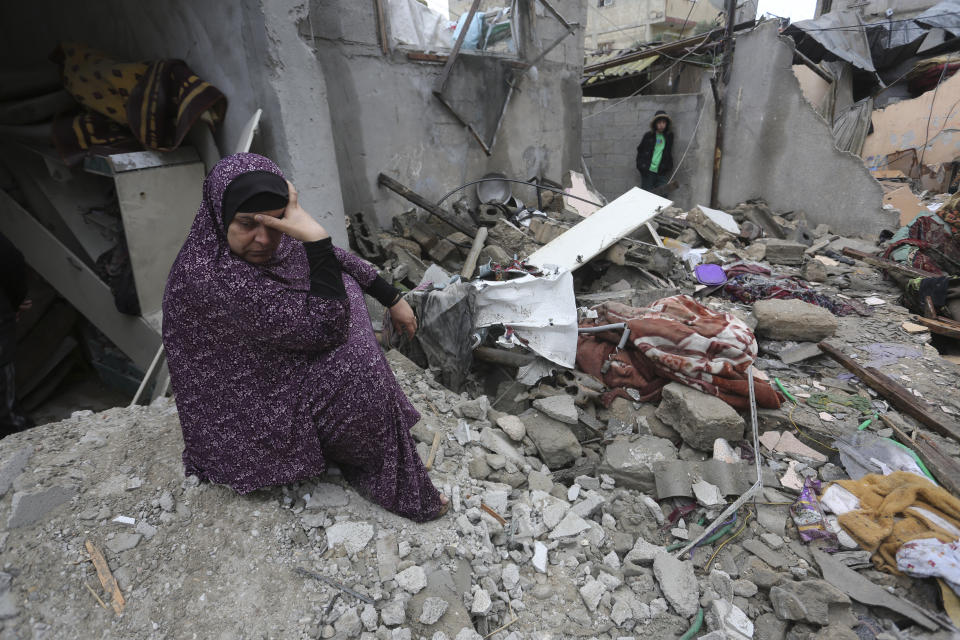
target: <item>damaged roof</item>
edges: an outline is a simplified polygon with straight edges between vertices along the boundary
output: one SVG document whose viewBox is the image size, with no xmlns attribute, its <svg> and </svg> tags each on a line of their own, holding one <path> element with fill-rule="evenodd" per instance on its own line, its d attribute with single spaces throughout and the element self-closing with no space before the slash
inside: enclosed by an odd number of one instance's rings
<svg viewBox="0 0 960 640">
<path fill-rule="evenodd" d="M 915 18 L 913 22 L 928 28 L 940 28 L 954 36 L 960 35 L 960 0 L 946 0 L 933 6 Z"/>
<path fill-rule="evenodd" d="M 856 14 L 849 13 L 831 12 L 814 19 L 795 22 L 784 31 L 784 35 L 792 35 L 799 51 L 815 62 L 826 60 L 844 60 L 865 71 L 876 72 L 871 53 L 870 44 L 868 40 L 865 25 Z"/>
</svg>

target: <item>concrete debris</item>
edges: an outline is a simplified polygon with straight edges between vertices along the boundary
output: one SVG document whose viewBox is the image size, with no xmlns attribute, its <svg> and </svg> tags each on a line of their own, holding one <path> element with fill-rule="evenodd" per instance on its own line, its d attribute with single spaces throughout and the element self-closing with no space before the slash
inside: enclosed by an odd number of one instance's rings
<svg viewBox="0 0 960 640">
<path fill-rule="evenodd" d="M 344 521 L 335 524 L 325 530 L 328 545 L 331 549 L 341 544 L 349 554 L 356 554 L 363 550 L 373 537 L 374 533 L 373 526 L 365 522 L 354 522 Z"/>
<path fill-rule="evenodd" d="M 558 395 L 534 400 L 533 404 L 534 408 L 542 412 L 551 418 L 570 425 L 576 425 L 579 420 L 578 413 L 574 401 L 574 397 L 569 395 Z"/>
<path fill-rule="evenodd" d="M 794 621 L 801 621 L 820 626 L 825 626 L 845 618 L 849 614 L 850 598 L 830 584 L 822 580 L 791 581 L 787 580 L 770 589 L 770 599 L 774 611 L 780 619 Z"/>
<path fill-rule="evenodd" d="M 653 562 L 653 571 L 662 592 L 667 601 L 680 616 L 685 617 L 693 616 L 699 607 L 699 589 L 697 580 L 694 573 L 694 566 L 692 562 L 679 560 L 665 553 L 655 555 Z"/>
<path fill-rule="evenodd" d="M 753 314 L 757 321 L 757 334 L 776 340 L 790 340 L 812 342 L 818 342 L 833 335 L 837 330 L 838 322 L 835 316 L 829 311 L 821 307 L 798 300 L 762 300 L 753 305 Z"/>
<path fill-rule="evenodd" d="M 404 570 L 396 574 L 394 578 L 399 586 L 405 591 L 411 594 L 418 593 L 427 586 L 427 579 L 423 568 L 415 565 Z"/>
<path fill-rule="evenodd" d="M 419 617 L 419 621 L 424 624 L 429 625 L 435 624 L 443 615 L 447 611 L 449 604 L 446 600 L 436 597 L 428 597 L 424 602 L 421 613 Z"/>
<path fill-rule="evenodd" d="M 849 260 L 843 246 L 874 253 L 883 248 L 837 236 L 799 209 L 780 215 L 759 201 L 726 210 L 665 208 L 651 213 L 650 224 L 625 236 L 626 223 L 615 221 L 616 236 L 585 252 L 569 203 L 552 204 L 541 192 L 537 210 L 486 204 L 482 221 L 490 230 L 476 270 L 488 279 L 510 279 L 525 272 L 520 260 L 544 248 L 578 267 L 573 284 L 582 317 L 597 317 L 596 304 L 650 307 L 663 296 L 694 293 L 691 265 L 705 262 L 725 269 L 729 287 L 700 289 L 703 304 L 756 326 L 756 352 L 750 351 L 755 379 L 792 395 L 781 407 L 758 410 L 761 450 L 754 451 L 747 411 L 674 379 L 661 390 L 623 387 L 613 359 L 597 377 L 538 359 L 511 328 L 491 327 L 461 337 L 480 345 L 455 392 L 440 368 L 424 369 L 416 351 L 388 351 L 387 360 L 422 419 L 410 429 L 422 460 L 433 457 L 429 476 L 450 501 L 450 512 L 433 522 L 414 524 L 371 504 L 351 487 L 346 469 L 241 496 L 182 472 L 182 441 L 173 401 L 85 414 L 0 440 L 0 495 L 8 510 L 0 527 L 0 550 L 7 561 L 0 574 L 0 636 L 154 637 L 184 635 L 183 613 L 202 606 L 204 615 L 188 615 L 198 636 L 285 635 L 297 637 L 458 640 L 568 637 L 616 639 L 678 637 L 702 608 L 706 618 L 699 637 L 715 639 L 853 638 L 860 617 L 892 637 L 945 628 L 938 606 L 926 584 L 880 573 L 834 513 L 825 519 L 843 551 L 828 556 L 801 540 L 787 506 L 811 479 L 826 484 L 849 477 L 840 462 L 826 455 L 876 411 L 904 433 L 875 417 L 863 430 L 916 449 L 942 487 L 954 492 L 949 465 L 960 459 L 960 447 L 950 439 L 904 424 L 883 393 L 874 394 L 821 353 L 822 339 L 864 364 L 883 351 L 882 368 L 942 417 L 960 415 L 957 368 L 934 351 L 932 330 L 898 304 L 898 290 L 866 259 Z M 458 273 L 474 243 L 470 235 L 415 210 L 396 217 L 392 231 L 369 225 L 363 242 L 387 277 L 412 290 L 424 274 L 446 283 L 446 273 Z M 94 626 L 88 594 L 53 599 L 66 585 L 91 580 L 82 542 L 98 538 L 122 592 L 133 602 L 154 602 L 150 610 L 129 606 L 113 627 Z M 742 509 L 733 530 L 685 555 L 679 551 L 756 481 L 754 455 L 760 457 L 765 489 L 745 527 Z M 774 279 L 804 280 L 810 299 L 842 313 L 795 299 L 737 301 L 737 274 L 767 273 Z M 272 597 L 299 564 L 330 580 L 299 582 L 298 599 Z M 463 225 L 471 224 L 468 198 L 452 205 Z M 244 571 L 223 571 L 226 551 L 243 564 Z M 731 380 L 711 371 L 724 398 Z M 170 605 L 169 585 L 180 585 L 177 608 Z"/>
<path fill-rule="evenodd" d="M 687 444 L 694 448 L 706 451 L 712 451 L 716 438 L 723 438 L 728 441 L 738 440 L 743 437 L 745 422 L 730 405 L 717 398 L 680 384 L 673 382 L 663 388 L 661 402 L 656 416 L 675 429 Z"/>
<path fill-rule="evenodd" d="M 548 468 L 555 469 L 562 467 L 576 460 L 582 453 L 581 445 L 571 430 L 570 425 L 559 421 L 535 410 L 530 410 L 519 416 L 524 423 L 527 435 L 535 445 L 540 454 L 541 458 Z"/>
<path fill-rule="evenodd" d="M 658 462 L 677 459 L 677 448 L 668 440 L 652 436 L 641 436 L 637 437 L 617 436 L 604 450 L 604 454 L 598 471 L 609 475 L 621 486 L 645 492 L 653 492 L 655 488 L 653 465 Z"/>
</svg>

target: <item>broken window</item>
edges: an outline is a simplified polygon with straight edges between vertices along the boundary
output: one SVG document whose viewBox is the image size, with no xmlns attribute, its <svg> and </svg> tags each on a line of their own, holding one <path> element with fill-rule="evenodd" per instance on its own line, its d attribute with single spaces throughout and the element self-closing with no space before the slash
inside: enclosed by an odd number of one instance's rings
<svg viewBox="0 0 960 640">
<path fill-rule="evenodd" d="M 516 0 L 483 0 L 468 25 L 467 20 L 472 1 L 468 0 L 431 0 L 425 5 L 417 0 L 383 0 L 386 10 L 386 25 L 391 47 L 444 54 L 451 50 L 462 30 L 467 32 L 460 51 L 467 54 L 474 52 L 493 53 L 506 56 L 519 56 L 516 34 L 518 30 L 517 20 L 519 14 Z"/>
</svg>

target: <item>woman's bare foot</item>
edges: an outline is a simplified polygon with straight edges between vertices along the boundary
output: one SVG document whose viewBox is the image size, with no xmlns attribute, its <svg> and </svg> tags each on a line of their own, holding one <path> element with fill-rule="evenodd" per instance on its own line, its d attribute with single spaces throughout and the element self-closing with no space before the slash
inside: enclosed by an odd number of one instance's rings
<svg viewBox="0 0 960 640">
<path fill-rule="evenodd" d="M 442 494 L 440 496 L 441 507 L 434 518 L 434 519 L 438 519 L 445 515 L 448 511 L 450 507 L 450 502 L 448 497 Z"/>
</svg>

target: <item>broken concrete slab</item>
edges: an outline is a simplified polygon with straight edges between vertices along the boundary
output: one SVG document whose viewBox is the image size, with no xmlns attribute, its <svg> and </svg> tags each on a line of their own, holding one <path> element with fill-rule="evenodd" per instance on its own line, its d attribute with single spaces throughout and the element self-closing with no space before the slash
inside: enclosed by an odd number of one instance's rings
<svg viewBox="0 0 960 640">
<path fill-rule="evenodd" d="M 754 304 L 753 314 L 757 321 L 757 334 L 776 340 L 791 340 L 807 342 L 817 342 L 833 335 L 837 330 L 838 322 L 835 316 L 827 309 L 798 300 L 771 299 L 758 301 Z"/>
<path fill-rule="evenodd" d="M 355 554 L 364 549 L 374 535 L 374 527 L 368 523 L 362 522 L 340 521 L 325 530 L 327 538 L 327 544 L 331 548 L 342 544 L 349 554 Z"/>
<path fill-rule="evenodd" d="M 654 463 L 677 460 L 677 448 L 668 440 L 654 436 L 642 435 L 644 436 L 617 436 L 605 449 L 602 461 L 598 468 L 598 473 L 606 474 L 614 478 L 618 486 L 636 489 L 646 492 L 652 492 L 655 488 Z"/>
<path fill-rule="evenodd" d="M 532 402 L 534 407 L 548 416 L 565 424 L 576 425 L 579 421 L 577 409 L 574 401 L 574 397 L 570 395 L 565 394 L 536 399 Z"/>
<path fill-rule="evenodd" d="M 532 440 L 540 454 L 541 458 L 548 468 L 555 469 L 563 466 L 580 457 L 582 450 L 581 446 L 575 435 L 568 425 L 552 418 L 532 408 L 519 416 L 524 423 L 528 437 Z"/>
<path fill-rule="evenodd" d="M 492 452 L 503 456 L 519 468 L 524 468 L 526 463 L 523 457 L 509 440 L 505 433 L 497 429 L 490 427 L 486 427 L 481 431 L 480 438 L 480 444 L 487 449 Z"/>
<path fill-rule="evenodd" d="M 32 446 L 27 445 L 12 452 L 0 465 L 0 497 L 3 497 L 7 492 L 16 478 L 24 469 L 34 450 Z"/>
<path fill-rule="evenodd" d="M 718 398 L 678 383 L 672 382 L 662 390 L 662 399 L 656 413 L 661 420 L 675 429 L 689 446 L 704 451 L 712 451 L 715 439 L 722 438 L 731 441 L 742 439 L 745 427 L 745 421 L 732 407 Z"/>
<path fill-rule="evenodd" d="M 664 596 L 677 613 L 683 617 L 690 617 L 697 613 L 699 606 L 699 586 L 694 571 L 694 566 L 692 562 L 679 560 L 665 553 L 656 555 L 653 561 L 653 572 Z"/>
<path fill-rule="evenodd" d="M 590 528 L 590 525 L 582 517 L 569 510 L 556 527 L 553 528 L 548 537 L 552 540 L 568 538 L 576 536 Z"/>
<path fill-rule="evenodd" d="M 64 486 L 54 486 L 46 488 L 15 492 L 12 497 L 11 512 L 7 522 L 7 528 L 12 529 L 30 525 L 45 518 L 58 507 L 67 502 L 77 494 L 76 488 Z"/>
<path fill-rule="evenodd" d="M 135 548 L 142 538 L 141 534 L 119 533 L 109 540 L 106 543 L 107 548 L 114 553 L 119 553 Z"/>
<path fill-rule="evenodd" d="M 766 245 L 765 260 L 771 264 L 782 265 L 793 265 L 798 266 L 803 263 L 804 255 L 807 245 L 801 243 L 773 238 L 765 238 L 757 241 Z"/>
<path fill-rule="evenodd" d="M 326 509 L 345 506 L 349 504 L 349 496 L 343 487 L 330 483 L 319 483 L 311 493 L 309 499 L 306 503 L 306 509 Z"/>
<path fill-rule="evenodd" d="M 803 342 L 780 352 L 779 356 L 782 362 L 786 364 L 791 365 L 813 358 L 823 355 L 816 343 L 812 342 Z"/>
<path fill-rule="evenodd" d="M 782 569 L 788 567 L 789 563 L 786 557 L 782 554 L 775 551 L 757 539 L 750 539 L 742 542 L 741 545 L 744 549 L 758 557 L 771 567 L 775 569 Z"/>
<path fill-rule="evenodd" d="M 892 594 L 882 587 L 872 582 L 864 576 L 834 560 L 830 556 L 812 547 L 811 552 L 823 575 L 823 581 L 836 591 L 867 605 L 884 607 L 907 617 L 930 631 L 936 631 L 941 625 L 924 610 L 910 602 Z"/>
<path fill-rule="evenodd" d="M 496 423 L 512 440 L 517 442 L 522 441 L 526 433 L 526 429 L 524 423 L 519 417 L 512 415 L 505 415 L 497 418 Z"/>
<path fill-rule="evenodd" d="M 826 626 L 842 617 L 850 609 L 850 598 L 843 592 L 824 580 L 808 580 L 800 582 L 788 580 L 772 587 L 769 594 L 774 613 L 782 620 L 800 621 L 820 626 Z"/>
</svg>

